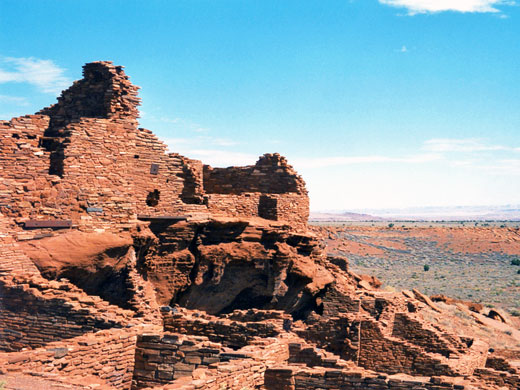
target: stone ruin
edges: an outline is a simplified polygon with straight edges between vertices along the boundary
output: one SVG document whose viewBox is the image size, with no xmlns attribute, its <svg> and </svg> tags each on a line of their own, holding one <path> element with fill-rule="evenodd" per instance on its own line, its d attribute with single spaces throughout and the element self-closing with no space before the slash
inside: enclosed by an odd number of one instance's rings
<svg viewBox="0 0 520 390">
<path fill-rule="evenodd" d="M 278 390 L 329 389 L 520 389 L 519 351 L 491 352 L 486 340 L 445 330 L 435 319 L 453 315 L 417 291 L 397 293 L 379 290 L 378 280 L 349 271 L 347 260 L 329 257 L 316 236 L 307 229 L 309 203 L 304 181 L 280 154 L 265 154 L 254 166 L 215 168 L 166 150 L 166 146 L 150 131 L 138 127 L 138 88 L 130 83 L 122 68 L 107 61 L 85 64 L 82 78 L 61 94 L 57 103 L 36 113 L 0 123 L 0 378 L 6 378 L 6 388 L 17 383 L 38 383 L 49 388 L 102 389 L 253 389 Z"/>
</svg>

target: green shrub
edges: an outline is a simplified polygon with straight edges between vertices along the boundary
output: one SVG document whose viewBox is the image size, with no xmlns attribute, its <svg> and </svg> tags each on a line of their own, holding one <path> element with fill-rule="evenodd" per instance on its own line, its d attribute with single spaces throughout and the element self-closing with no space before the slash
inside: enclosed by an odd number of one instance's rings
<svg viewBox="0 0 520 390">
<path fill-rule="evenodd" d="M 511 265 L 518 266 L 520 266 L 520 259 L 516 258 L 517 259 L 513 259 L 511 262 Z"/>
<path fill-rule="evenodd" d="M 389 223 L 388 226 L 390 228 L 394 227 L 394 223 Z"/>
<path fill-rule="evenodd" d="M 429 271 L 430 270 L 430 266 L 426 264 L 425 264 L 423 268 L 425 272 L 426 271 Z"/>
</svg>

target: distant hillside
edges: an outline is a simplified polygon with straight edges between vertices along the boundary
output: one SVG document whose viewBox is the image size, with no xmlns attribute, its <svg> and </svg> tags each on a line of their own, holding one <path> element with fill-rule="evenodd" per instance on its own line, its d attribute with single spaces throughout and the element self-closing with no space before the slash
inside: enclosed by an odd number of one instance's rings
<svg viewBox="0 0 520 390">
<path fill-rule="evenodd" d="M 331 221 L 382 221 L 386 219 L 384 218 L 372 215 L 361 213 L 345 212 L 333 213 L 315 212 L 311 212 L 309 219 L 311 221 L 324 221 L 322 222 Z"/>
<path fill-rule="evenodd" d="M 462 221 L 466 220 L 485 221 L 499 220 L 500 221 L 520 221 L 520 205 L 506 205 L 502 206 L 461 206 L 439 207 L 415 207 L 396 209 L 372 209 L 349 211 L 311 212 L 310 221 L 363 221 L 398 220 L 433 221 Z"/>
</svg>

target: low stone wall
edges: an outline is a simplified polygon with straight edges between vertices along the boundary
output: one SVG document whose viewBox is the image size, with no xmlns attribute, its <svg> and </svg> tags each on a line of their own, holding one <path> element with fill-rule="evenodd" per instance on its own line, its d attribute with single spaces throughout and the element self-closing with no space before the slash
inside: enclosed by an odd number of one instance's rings
<svg viewBox="0 0 520 390">
<path fill-rule="evenodd" d="M 474 375 L 480 378 L 489 383 L 500 386 L 504 386 L 512 390 L 516 390 L 520 389 L 520 375 L 506 372 L 502 371 L 498 371 L 490 368 L 483 368 L 475 370 Z"/>
<path fill-rule="evenodd" d="M 134 364 L 136 332 L 131 329 L 111 329 L 63 341 L 48 344 L 43 348 L 27 351 L 12 353 L 0 353 L 0 368 L 6 372 L 18 372 L 51 377 L 55 376 L 75 378 L 85 378 L 92 377 L 94 381 L 98 379 L 101 386 L 122 389 L 130 389 Z"/>
<path fill-rule="evenodd" d="M 265 383 L 264 385 L 266 390 L 295 390 L 330 389 L 355 390 L 360 389 L 383 390 L 395 390 L 412 389 L 435 390 L 471 389 L 474 387 L 467 387 L 463 385 L 448 382 L 440 378 L 433 378 L 429 379 L 421 378 L 412 378 L 408 379 L 383 375 L 375 373 L 358 370 L 345 370 L 321 368 L 313 369 L 291 366 L 266 369 L 265 376 Z"/>
<path fill-rule="evenodd" d="M 358 365 L 371 370 L 384 372 L 389 374 L 404 373 L 411 375 L 421 375 L 430 376 L 439 375 L 456 376 L 458 375 L 453 368 L 449 366 L 448 360 L 440 355 L 436 356 L 432 356 L 421 348 L 410 344 L 400 339 L 383 335 L 377 323 L 373 320 L 369 318 L 365 318 L 359 323 L 360 331 L 360 349 L 358 353 Z"/>
<path fill-rule="evenodd" d="M 295 364 L 302 363 L 309 367 L 316 367 L 314 366 L 333 368 L 337 368 L 354 367 L 353 363 L 349 361 L 345 361 L 332 354 L 318 348 L 299 342 L 297 343 L 289 343 L 289 356 L 288 363 Z"/>
<path fill-rule="evenodd" d="M 183 376 L 165 385 L 153 387 L 157 390 L 161 389 L 190 390 L 197 389 L 212 390 L 243 390 L 264 389 L 264 373 L 268 367 L 286 362 L 289 356 L 288 345 L 292 340 L 282 337 L 275 339 L 257 339 L 252 341 L 250 345 L 234 353 L 220 353 L 220 359 L 228 361 L 231 356 L 233 360 L 227 362 L 223 361 L 199 366 L 191 372 L 191 375 Z M 200 350 L 196 353 L 202 353 L 201 358 L 203 362 L 205 353 Z"/>
<path fill-rule="evenodd" d="M 283 319 L 279 319 L 259 322 L 241 322 L 200 314 L 200 316 L 196 317 L 179 312 L 175 313 L 168 312 L 163 313 L 164 319 L 164 330 L 168 332 L 205 336 L 211 341 L 220 343 L 223 345 L 235 348 L 240 348 L 250 343 L 253 339 L 258 337 L 265 338 L 278 336 L 282 331 L 283 323 Z"/>
<path fill-rule="evenodd" d="M 136 388 L 146 388 L 169 383 L 176 379 L 183 377 L 191 377 L 195 370 L 208 367 L 216 363 L 237 359 L 250 359 L 248 355 L 237 353 L 229 349 L 225 349 L 219 344 L 208 341 L 206 337 L 189 336 L 170 333 L 162 334 L 145 334 L 138 336 L 136 345 L 134 383 Z"/>
<path fill-rule="evenodd" d="M 506 358 L 497 356 L 491 356 L 487 358 L 485 366 L 486 368 L 490 368 L 495 370 L 509 372 L 514 374 L 517 373 L 517 369 L 510 364 L 510 363 Z"/>
<path fill-rule="evenodd" d="M 237 361 L 221 363 L 214 363 L 209 369 L 194 372 L 192 377 L 185 377 L 177 380 L 161 388 L 165 390 L 193 390 L 194 388 L 208 390 L 250 390 L 263 388 L 264 378 L 266 367 L 265 363 L 252 360 Z"/>
<path fill-rule="evenodd" d="M 438 330 L 428 329 L 423 321 L 419 321 L 411 317 L 411 314 L 405 313 L 396 313 L 394 319 L 392 335 L 408 341 L 415 345 L 422 346 L 427 352 L 438 353 L 449 358 L 450 356 L 457 355 L 464 352 L 468 349 L 467 345 L 462 344 L 461 340 L 449 335 L 445 333 L 441 334 Z"/>
<path fill-rule="evenodd" d="M 132 313 L 111 305 L 97 297 L 90 297 L 76 287 L 67 282 L 48 281 L 40 277 L 36 277 L 20 282 L 16 280 L 4 278 L 0 280 L 0 350 L 7 351 L 18 351 L 24 348 L 38 348 L 48 343 L 79 336 L 85 333 L 103 329 L 123 327 L 130 321 Z"/>
<path fill-rule="evenodd" d="M 299 194 L 290 193 L 282 194 L 270 194 L 266 195 L 258 192 L 247 192 L 239 194 L 208 194 L 208 211 L 213 214 L 237 217 L 258 217 L 278 221 L 290 221 L 293 228 L 303 229 L 307 226 L 307 222 L 309 213 L 309 202 L 307 197 Z"/>
<path fill-rule="evenodd" d="M 306 227 L 309 214 L 309 201 L 304 181 L 287 162 L 285 158 L 277 154 L 264 154 L 254 166 L 219 168 L 215 168 L 205 165 L 203 171 L 204 190 L 207 197 L 208 208 L 211 213 L 239 217 L 259 217 L 279 221 L 290 221 L 292 227 L 302 229 Z"/>
<path fill-rule="evenodd" d="M 333 283 L 327 290 L 325 294 L 322 298 L 323 310 L 323 315 L 327 317 L 332 317 L 336 316 L 340 313 L 357 313 L 360 309 L 360 299 L 343 293 L 338 290 Z"/>
</svg>

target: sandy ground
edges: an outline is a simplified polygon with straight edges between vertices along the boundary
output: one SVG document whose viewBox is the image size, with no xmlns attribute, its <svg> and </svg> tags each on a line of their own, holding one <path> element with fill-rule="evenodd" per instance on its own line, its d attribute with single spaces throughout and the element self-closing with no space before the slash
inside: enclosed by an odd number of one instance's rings
<svg viewBox="0 0 520 390">
<path fill-rule="evenodd" d="M 480 302 L 489 306 L 496 306 L 520 315 L 520 266 L 511 265 L 512 260 L 520 259 L 520 231 L 519 227 L 481 226 L 464 226 L 460 223 L 446 224 L 447 223 L 415 226 L 411 223 L 388 227 L 388 223 L 371 226 L 366 224 L 342 224 L 336 223 L 330 226 L 322 224 L 311 227 L 328 246 L 328 251 L 333 254 L 347 257 L 353 270 L 357 272 L 374 275 L 382 280 L 386 289 L 409 289 L 416 288 L 430 295 L 439 293 L 456 298 Z M 425 265 L 430 268 L 425 272 Z"/>
</svg>

